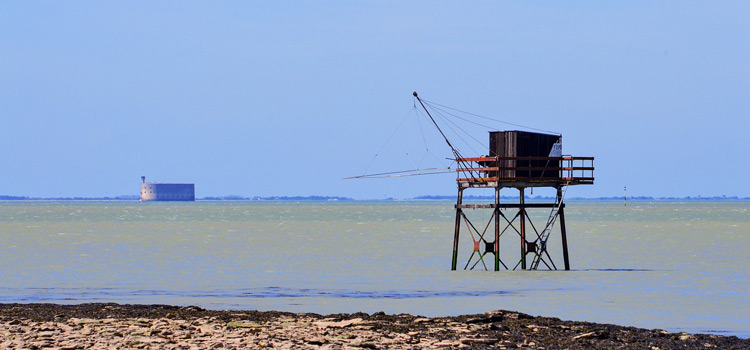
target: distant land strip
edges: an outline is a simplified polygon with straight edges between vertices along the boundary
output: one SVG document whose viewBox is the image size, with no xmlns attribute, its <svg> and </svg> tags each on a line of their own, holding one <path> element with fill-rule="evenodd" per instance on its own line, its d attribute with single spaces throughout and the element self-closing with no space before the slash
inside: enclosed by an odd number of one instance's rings
<svg viewBox="0 0 750 350">
<path fill-rule="evenodd" d="M 227 196 L 209 196 L 195 199 L 199 201 L 357 201 L 361 202 L 384 201 L 456 201 L 456 195 L 426 195 L 402 199 L 389 198 L 373 199 L 355 199 L 347 197 L 333 196 L 291 196 L 247 197 L 235 195 Z M 0 195 L 0 201 L 137 201 L 141 198 L 136 195 L 123 195 L 111 197 L 36 197 L 20 196 Z M 673 197 L 629 196 L 626 201 L 750 201 L 750 197 L 726 196 L 719 196 L 705 197 L 701 196 Z M 624 197 L 572 197 L 566 199 L 569 201 L 623 201 Z M 494 196 L 483 196 L 469 195 L 462 198 L 466 200 L 494 200 Z M 549 196 L 527 196 L 526 200 L 553 200 L 556 198 Z M 518 200 L 519 196 L 500 196 L 501 200 Z"/>
</svg>

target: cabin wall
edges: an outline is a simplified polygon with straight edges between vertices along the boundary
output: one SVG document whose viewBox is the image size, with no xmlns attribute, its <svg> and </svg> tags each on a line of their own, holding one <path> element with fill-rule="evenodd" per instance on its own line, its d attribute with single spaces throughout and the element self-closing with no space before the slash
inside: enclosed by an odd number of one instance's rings
<svg viewBox="0 0 750 350">
<path fill-rule="evenodd" d="M 491 131 L 489 137 L 490 144 L 489 153 L 490 156 L 509 157 L 548 157 L 553 146 L 559 140 L 561 140 L 561 136 L 557 135 L 520 131 Z M 555 167 L 559 168 L 561 162 L 557 161 L 537 160 L 502 160 L 499 165 L 501 168 L 526 167 Z M 555 172 L 540 170 L 502 170 L 501 177 L 508 178 L 525 178 L 558 177 L 560 172 Z"/>
</svg>

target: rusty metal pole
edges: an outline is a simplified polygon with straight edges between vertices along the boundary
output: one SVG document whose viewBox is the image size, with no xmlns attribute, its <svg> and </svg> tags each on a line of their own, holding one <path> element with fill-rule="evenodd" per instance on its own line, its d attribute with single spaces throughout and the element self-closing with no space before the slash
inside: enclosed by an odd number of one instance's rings
<svg viewBox="0 0 750 350">
<path fill-rule="evenodd" d="M 495 194 L 494 217 L 494 221 L 495 227 L 494 242 L 495 264 L 495 271 L 500 271 L 500 263 L 499 238 L 500 230 L 499 213 L 500 209 L 499 202 L 499 194 L 500 188 L 495 186 Z"/>
<path fill-rule="evenodd" d="M 523 188 L 519 188 L 520 196 L 519 208 L 520 218 L 520 223 L 521 245 L 521 269 L 524 270 L 526 269 L 526 238 L 525 221 L 526 223 L 525 215 L 526 217 L 525 208 L 525 189 Z"/>
<path fill-rule="evenodd" d="M 451 270 L 456 270 L 457 265 L 458 249 L 459 237 L 461 218 L 461 213 L 462 195 L 463 189 L 459 183 L 458 192 L 456 210 L 456 215 L 454 237 L 452 260 Z"/>
<path fill-rule="evenodd" d="M 562 189 L 559 186 L 557 189 L 557 199 L 559 202 L 559 211 L 558 213 L 560 221 L 561 237 L 563 254 L 564 262 L 564 267 L 566 271 L 571 269 L 570 268 L 568 250 L 567 242 L 565 221 L 564 214 L 564 204 L 562 203 L 563 199 Z"/>
</svg>

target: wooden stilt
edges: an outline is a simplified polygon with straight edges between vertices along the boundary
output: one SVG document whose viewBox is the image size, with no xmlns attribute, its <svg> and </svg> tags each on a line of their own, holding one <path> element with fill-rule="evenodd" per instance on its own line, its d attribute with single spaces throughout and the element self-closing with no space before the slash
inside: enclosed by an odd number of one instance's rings
<svg viewBox="0 0 750 350">
<path fill-rule="evenodd" d="M 452 261 L 451 270 L 456 270 L 457 264 L 458 252 L 458 248 L 461 218 L 461 210 L 463 188 L 459 187 L 458 190 L 456 210 L 455 228 L 454 235 L 454 239 Z"/>
<path fill-rule="evenodd" d="M 565 270 L 570 270 L 569 258 L 568 251 L 565 222 L 564 211 L 564 206 L 560 202 L 559 214 L 558 212 L 560 222 L 559 225 L 560 225 L 562 246 L 563 253 L 564 265 Z M 558 186 L 557 193 L 557 201 L 563 201 L 562 194 L 562 190 Z"/>
<path fill-rule="evenodd" d="M 526 269 L 526 224 L 526 217 L 525 206 L 525 193 L 524 188 L 519 188 L 520 196 L 519 208 L 520 218 L 520 224 L 521 246 L 521 269 L 524 270 Z"/>
<path fill-rule="evenodd" d="M 496 186 L 495 191 L 495 198 L 494 221 L 495 226 L 494 239 L 494 243 L 495 265 L 495 271 L 500 271 L 500 251 L 499 247 L 500 227 L 500 217 L 499 194 L 500 188 Z"/>
</svg>

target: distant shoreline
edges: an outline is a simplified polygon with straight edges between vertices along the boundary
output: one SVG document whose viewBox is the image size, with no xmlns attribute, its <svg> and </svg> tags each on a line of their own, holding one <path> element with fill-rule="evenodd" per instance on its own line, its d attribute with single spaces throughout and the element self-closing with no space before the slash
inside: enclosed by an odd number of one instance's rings
<svg viewBox="0 0 750 350">
<path fill-rule="evenodd" d="M 457 197 L 448 195 L 431 195 L 400 199 L 391 198 L 379 199 L 355 199 L 347 197 L 317 196 L 294 196 L 246 197 L 232 195 L 219 197 L 215 196 L 196 198 L 196 201 L 243 201 L 258 202 L 262 201 L 295 202 L 305 201 L 312 202 L 334 202 L 338 201 L 347 202 L 390 202 L 439 201 L 455 201 Z M 0 201 L 139 201 L 140 197 L 127 195 L 111 197 L 35 197 L 0 195 Z M 726 196 L 698 197 L 660 197 L 638 196 L 626 198 L 630 202 L 642 202 L 661 201 L 665 202 L 676 201 L 707 202 L 739 202 L 750 201 L 750 197 Z M 587 201 L 620 202 L 624 201 L 624 197 L 569 197 L 566 201 Z M 494 200 L 493 196 L 463 196 L 464 201 L 479 200 Z M 554 200 L 554 197 L 546 196 L 527 196 L 526 200 Z M 500 200 L 518 200 L 519 196 L 501 196 Z"/>
</svg>

